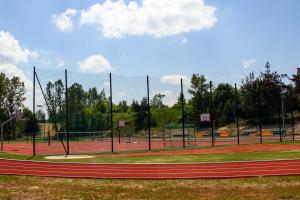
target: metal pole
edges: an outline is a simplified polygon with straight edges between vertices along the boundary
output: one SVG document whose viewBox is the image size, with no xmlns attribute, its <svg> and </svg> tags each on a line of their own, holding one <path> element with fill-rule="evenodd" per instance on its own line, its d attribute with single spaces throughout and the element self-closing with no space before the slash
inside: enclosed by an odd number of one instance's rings
<svg viewBox="0 0 300 200">
<path fill-rule="evenodd" d="M 1 151 L 3 151 L 3 130 L 1 117 L 0 116 L 0 120 L 1 132 L 1 137 L 0 135 L 1 139 Z M 2 107 L 2 102 L 0 102 L 0 112 Z"/>
<path fill-rule="evenodd" d="M 43 135 L 43 139 L 45 143 L 45 122 L 46 124 L 45 120 L 43 126 L 44 130 L 43 133 L 44 131 Z"/>
<path fill-rule="evenodd" d="M 1 123 L 1 151 L 3 151 L 3 125 Z"/>
<path fill-rule="evenodd" d="M 281 98 L 281 103 L 282 117 L 282 137 L 286 136 L 284 135 L 285 133 L 285 120 L 284 105 L 283 90 L 282 83 L 280 86 L 281 92 L 280 90 Z"/>
<path fill-rule="evenodd" d="M 212 146 L 214 146 L 214 124 L 213 120 L 214 122 L 213 115 L 213 104 L 212 100 L 213 102 L 212 91 L 212 81 L 210 81 L 210 116 L 211 120 L 210 118 L 211 124 L 211 138 Z"/>
<path fill-rule="evenodd" d="M 183 82 L 181 78 L 181 101 L 182 117 L 182 129 L 183 141 L 183 145 L 184 149 L 186 147 L 185 142 L 185 126 L 184 111 L 184 101 L 183 86 Z"/>
<path fill-rule="evenodd" d="M 69 144 L 69 118 L 68 120 L 69 112 L 68 97 L 68 82 L 67 75 L 67 71 L 65 68 L 65 93 L 66 109 L 66 128 L 67 144 L 67 155 L 71 154 L 70 153 Z"/>
<path fill-rule="evenodd" d="M 261 145 L 263 143 L 262 138 L 262 123 L 261 108 L 261 82 L 259 79 L 259 92 L 258 96 L 259 100 L 259 125 L 260 137 L 260 141 Z"/>
<path fill-rule="evenodd" d="M 35 115 L 35 79 L 36 73 L 36 69 L 34 66 L 33 73 L 33 116 L 34 126 L 32 136 L 33 152 L 33 156 L 37 155 L 36 154 L 36 150 L 35 146 L 36 148 L 35 141 L 35 120 L 36 122 Z"/>
<path fill-rule="evenodd" d="M 118 133 L 118 138 L 119 142 L 118 140 L 119 144 L 120 144 L 121 139 L 119 138 L 121 137 L 120 134 L 120 128 L 119 126 Z"/>
<path fill-rule="evenodd" d="M 112 99 L 112 80 L 111 73 L 109 74 L 110 82 L 110 112 L 111 116 L 110 120 L 111 130 L 111 152 L 114 153 L 114 147 L 113 132 L 113 112 L 112 108 L 113 110 Z"/>
<path fill-rule="evenodd" d="M 48 128 L 48 146 L 50 146 L 50 134 L 49 125 Z"/>
<path fill-rule="evenodd" d="M 237 86 L 235 82 L 235 90 L 236 106 L 236 122 L 237 134 L 238 144 L 240 144 L 240 138 L 239 123 L 239 112 L 238 105 L 239 107 L 238 102 L 238 97 Z"/>
<path fill-rule="evenodd" d="M 291 118 L 292 122 L 291 120 L 292 130 L 292 135 L 293 141 L 295 141 L 295 137 L 294 126 L 294 118 L 293 109 L 291 112 Z"/>
<path fill-rule="evenodd" d="M 188 128 L 188 145 L 191 146 L 190 143 L 190 133 Z"/>
<path fill-rule="evenodd" d="M 278 118 L 279 130 L 280 142 L 282 142 L 282 134 L 281 119 L 281 111 L 279 106 L 278 111 Z"/>
<path fill-rule="evenodd" d="M 148 108 L 148 146 L 150 152 L 151 150 L 151 118 L 150 107 L 149 86 L 149 78 L 147 75 L 147 92 Z"/>
</svg>

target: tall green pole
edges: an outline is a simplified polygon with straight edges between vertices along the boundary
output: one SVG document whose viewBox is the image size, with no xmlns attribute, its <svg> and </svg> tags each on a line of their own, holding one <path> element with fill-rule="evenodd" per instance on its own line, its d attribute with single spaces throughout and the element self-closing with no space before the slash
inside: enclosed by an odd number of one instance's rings
<svg viewBox="0 0 300 200">
<path fill-rule="evenodd" d="M 109 76 L 110 82 L 110 112 L 111 116 L 110 120 L 111 132 L 111 152 L 114 153 L 114 146 L 113 131 L 113 110 L 112 95 L 112 77 L 110 72 Z"/>
<path fill-rule="evenodd" d="M 210 113 L 211 129 L 211 138 L 212 146 L 214 146 L 214 125 L 213 110 L 213 104 L 212 89 L 212 81 L 210 81 Z"/>
<path fill-rule="evenodd" d="M 37 155 L 36 154 L 35 136 L 35 125 L 36 119 L 35 112 L 36 114 L 35 109 L 35 94 L 36 96 L 35 91 L 35 79 L 36 73 L 36 69 L 34 66 L 33 73 L 33 112 L 34 126 L 32 134 L 32 138 L 33 150 L 33 156 Z"/>
<path fill-rule="evenodd" d="M 235 82 L 235 92 L 236 108 L 236 122 L 237 134 L 238 144 L 240 144 L 240 138 L 239 123 L 239 110 L 238 97 L 237 86 Z"/>
<path fill-rule="evenodd" d="M 67 134 L 66 132 L 67 140 L 67 155 L 71 154 L 70 153 L 69 144 L 69 121 L 68 116 L 69 118 L 69 112 L 68 97 L 68 82 L 67 75 L 67 71 L 65 68 L 65 93 L 66 109 L 66 130 Z"/>
<path fill-rule="evenodd" d="M 263 143 L 262 138 L 262 118 L 261 114 L 262 116 L 261 111 L 261 84 L 262 84 L 260 80 L 259 81 L 259 92 L 258 96 L 259 102 L 259 125 L 260 137 L 260 141 L 261 145 Z"/>
<path fill-rule="evenodd" d="M 184 148 L 186 147 L 185 142 L 185 126 L 184 111 L 184 101 L 183 86 L 183 82 L 181 78 L 181 100 L 182 116 L 182 127 L 183 143 L 183 148 Z"/>
<path fill-rule="evenodd" d="M 147 105 L 148 109 L 148 150 L 151 151 L 151 120 L 150 105 L 150 99 L 149 84 L 149 78 L 147 75 L 147 99 L 148 107 Z"/>
</svg>

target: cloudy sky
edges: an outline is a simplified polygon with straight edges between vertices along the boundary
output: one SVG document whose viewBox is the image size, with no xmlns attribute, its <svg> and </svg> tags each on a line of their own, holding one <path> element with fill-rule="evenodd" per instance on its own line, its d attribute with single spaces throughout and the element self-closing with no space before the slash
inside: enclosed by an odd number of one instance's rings
<svg viewBox="0 0 300 200">
<path fill-rule="evenodd" d="M 0 71 L 10 75 L 18 75 L 25 81 L 27 90 L 32 90 L 31 82 L 32 78 L 32 65 L 40 69 L 62 70 L 66 68 L 70 71 L 86 73 L 96 77 L 110 72 L 114 74 L 138 77 L 149 75 L 156 78 L 159 83 L 177 86 L 180 79 L 188 80 L 192 73 L 205 74 L 209 80 L 216 82 L 240 82 L 241 78 L 253 71 L 257 74 L 261 71 L 267 60 L 271 63 L 272 68 L 283 73 L 292 74 L 300 64 L 300 19 L 300 1 L 294 0 L 178 0 L 76 0 L 70 1 L 64 0 L 0 0 Z M 169 96 L 172 92 L 168 85 L 164 90 L 158 84 L 157 89 Z M 120 98 L 129 94 L 120 90 Z"/>
</svg>

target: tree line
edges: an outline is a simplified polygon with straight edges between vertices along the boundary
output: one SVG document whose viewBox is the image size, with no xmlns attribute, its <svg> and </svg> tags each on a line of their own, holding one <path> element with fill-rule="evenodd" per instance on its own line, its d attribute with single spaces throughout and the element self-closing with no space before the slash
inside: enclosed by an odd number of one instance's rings
<svg viewBox="0 0 300 200">
<path fill-rule="evenodd" d="M 277 123 L 282 111 L 281 106 L 281 100 L 283 97 L 285 114 L 294 111 L 299 110 L 300 103 L 300 69 L 291 77 L 287 77 L 294 83 L 291 85 L 285 84 L 283 80 L 286 76 L 272 70 L 268 61 L 263 71 L 256 75 L 252 72 L 242 80 L 240 85 L 237 89 L 232 85 L 228 83 L 220 83 L 216 85 L 212 85 L 212 90 L 210 90 L 210 84 L 204 75 L 193 74 L 191 78 L 188 92 L 192 98 L 184 100 L 184 114 L 186 123 L 193 124 L 197 130 L 207 125 L 204 123 L 200 122 L 200 113 L 210 113 L 210 105 L 212 102 L 213 113 L 213 117 L 217 126 L 221 126 L 235 122 L 237 109 L 241 119 L 249 124 L 258 122 L 260 112 L 262 121 L 267 124 Z M 104 90 L 98 91 L 96 87 L 84 90 L 83 86 L 77 82 L 68 87 L 69 131 L 104 131 L 110 129 L 110 99 L 106 95 Z M 118 129 L 118 121 L 123 120 L 126 122 L 126 126 L 131 128 L 132 131 L 136 132 L 147 129 L 148 125 L 148 99 L 145 97 L 139 101 L 135 100 L 128 102 L 124 100 L 118 103 L 112 104 L 113 110 L 114 129 Z M 0 97 L 1 101 L 0 108 L 1 112 L 0 119 L 4 120 L 14 113 L 16 109 L 23 108 L 25 99 L 25 87 L 18 77 L 8 78 L 3 74 L 1 74 L 0 85 Z M 61 79 L 54 82 L 48 82 L 46 89 L 46 101 L 48 102 L 47 121 L 51 123 L 56 123 L 59 131 L 65 131 L 66 116 L 65 87 Z M 164 104 L 165 95 L 158 93 L 150 100 L 151 114 L 151 128 L 163 129 L 169 123 L 181 123 L 181 96 L 179 93 L 177 101 L 172 107 Z M 45 121 L 46 114 L 42 111 L 38 110 L 36 115 L 37 121 Z M 27 109 L 27 115 L 30 115 Z M 26 117 L 30 120 L 30 116 Z"/>
<path fill-rule="evenodd" d="M 0 124 L 14 116 L 18 110 L 23 110 L 23 119 L 27 119 L 23 123 L 19 123 L 19 125 L 15 127 L 16 119 L 13 119 L 8 125 L 3 128 L 6 133 L 7 131 L 12 132 L 12 137 L 15 138 L 17 137 L 16 132 L 17 131 L 27 134 L 31 133 L 34 129 L 38 129 L 37 123 L 35 123 L 32 112 L 28 108 L 24 108 L 24 101 L 26 100 L 25 93 L 25 87 L 24 82 L 21 81 L 20 78 L 15 76 L 9 79 L 3 72 L 0 75 Z"/>
</svg>

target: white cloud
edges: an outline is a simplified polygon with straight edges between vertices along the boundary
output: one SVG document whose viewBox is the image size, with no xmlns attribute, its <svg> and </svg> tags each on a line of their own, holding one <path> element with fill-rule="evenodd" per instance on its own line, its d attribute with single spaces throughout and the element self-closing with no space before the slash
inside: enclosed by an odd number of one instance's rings
<svg viewBox="0 0 300 200">
<path fill-rule="evenodd" d="M 36 52 L 32 52 L 27 49 L 23 48 L 20 47 L 19 42 L 19 41 L 14 38 L 9 32 L 0 31 L 0 63 L 6 63 L 15 64 L 28 62 L 29 58 L 32 57 L 36 57 L 37 55 L 37 53 Z"/>
<path fill-rule="evenodd" d="M 22 82 L 24 82 L 26 91 L 32 91 L 32 83 L 27 77 L 23 71 L 17 68 L 18 67 L 12 64 L 0 64 L 0 72 L 4 73 L 7 77 L 12 78 L 14 76 L 15 76 L 19 77 Z"/>
<path fill-rule="evenodd" d="M 107 81 L 103 83 L 103 87 L 107 88 L 108 87 L 110 86 L 110 82 L 108 81 Z"/>
<path fill-rule="evenodd" d="M 73 24 L 72 17 L 78 12 L 74 9 L 67 8 L 64 12 L 63 12 L 59 14 L 55 15 L 52 16 L 52 19 L 55 25 L 61 32 L 72 31 L 73 29 Z"/>
<path fill-rule="evenodd" d="M 186 44 L 188 41 L 188 39 L 184 36 L 181 41 L 183 43 L 181 44 Z"/>
<path fill-rule="evenodd" d="M 65 65 L 64 61 L 61 59 L 59 59 L 57 63 L 57 66 L 60 67 L 64 67 Z"/>
<path fill-rule="evenodd" d="M 256 63 L 256 59 L 250 59 L 242 61 L 242 64 L 245 69 L 248 69 L 254 67 L 255 63 Z"/>
<path fill-rule="evenodd" d="M 18 64 L 22 63 L 26 63 L 28 62 L 30 58 L 34 58 L 37 57 L 37 52 L 28 50 L 28 49 L 23 48 L 19 45 L 19 41 L 15 39 L 13 35 L 12 36 L 9 32 L 1 31 L 0 32 L 0 72 L 5 73 L 6 76 L 10 78 L 14 76 L 18 76 L 22 82 L 24 82 L 26 90 L 28 91 L 32 91 L 32 82 L 28 79 L 26 75 L 22 70 L 17 67 Z"/>
<path fill-rule="evenodd" d="M 119 98 L 125 98 L 127 96 L 127 92 L 118 92 L 117 94 Z"/>
<path fill-rule="evenodd" d="M 177 85 L 181 83 L 181 79 L 182 79 L 184 84 L 188 84 L 189 82 L 189 80 L 187 76 L 185 75 L 169 74 L 171 75 L 166 75 L 162 77 L 161 76 L 160 82 L 163 83 L 167 83 Z"/>
<path fill-rule="evenodd" d="M 111 65 L 107 59 L 103 56 L 99 54 L 95 55 L 93 55 L 89 57 L 83 61 L 79 62 L 80 69 L 85 72 L 92 73 L 96 73 L 98 74 L 106 72 L 112 70 Z"/>
<path fill-rule="evenodd" d="M 136 1 L 131 1 L 127 4 L 122 0 L 113 1 L 107 0 L 102 4 L 94 4 L 87 9 L 81 11 L 80 21 L 80 25 L 95 25 L 103 33 L 105 37 L 114 38 L 120 38 L 126 35 L 142 35 L 147 34 L 156 37 L 160 37 L 180 34 L 192 31 L 197 31 L 212 28 L 217 21 L 215 14 L 216 7 L 204 4 L 204 0 L 141 0 L 140 6 Z"/>
</svg>

